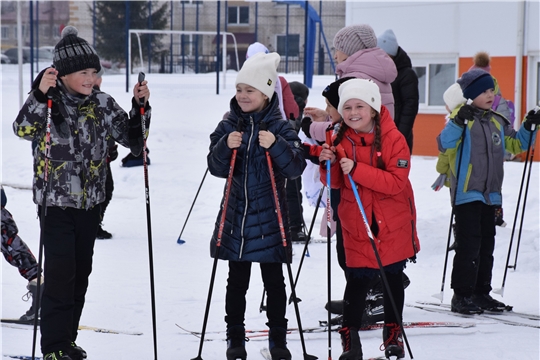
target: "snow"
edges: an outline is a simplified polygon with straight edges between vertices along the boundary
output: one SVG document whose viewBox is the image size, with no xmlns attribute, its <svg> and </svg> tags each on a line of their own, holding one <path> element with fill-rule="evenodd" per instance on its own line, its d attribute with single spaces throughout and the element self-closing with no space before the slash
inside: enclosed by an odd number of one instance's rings
<svg viewBox="0 0 540 360">
<path fill-rule="evenodd" d="M 205 171 L 210 134 L 226 111 L 234 90 L 235 71 L 227 74 L 226 89 L 220 76 L 220 94 L 216 95 L 216 74 L 147 74 L 151 92 L 152 120 L 148 142 L 151 164 L 148 169 L 150 195 L 153 261 L 156 307 L 158 357 L 162 359 L 197 357 L 200 339 L 181 331 L 175 324 L 196 331 L 201 331 L 213 261 L 209 255 L 209 242 L 218 210 L 225 180 L 207 175 L 182 237 L 186 242 L 182 245 L 177 244 L 178 237 Z M 154 359 L 148 240 L 143 167 L 122 168 L 120 160 L 129 151 L 121 147 L 118 160 L 111 164 L 116 189 L 104 219 L 104 228 L 114 234 L 113 240 L 96 240 L 93 268 L 81 324 L 112 329 L 144 332 L 142 336 L 105 334 L 81 330 L 76 342 L 89 353 L 89 359 Z M 404 321 L 441 321 L 476 322 L 476 328 L 407 329 L 406 334 L 415 359 L 539 359 L 539 329 L 505 325 L 488 319 L 462 318 L 404 307 Z M 410 178 L 414 188 L 418 214 L 418 231 L 422 248 L 416 264 L 409 264 L 406 271 L 412 282 L 406 291 L 406 303 L 412 304 L 418 301 L 438 301 L 431 295 L 439 294 L 450 215 L 449 194 L 447 189 L 435 193 L 429 188 L 436 177 L 434 157 L 413 156 Z M 11 211 L 18 225 L 21 237 L 37 256 L 39 241 L 39 225 L 31 194 L 32 168 L 30 142 L 19 140 L 12 132 L 12 123 L 19 111 L 17 65 L 2 65 L 2 166 L 1 179 L 8 197 L 7 209 Z M 495 298 L 512 305 L 516 311 L 539 314 L 539 167 L 536 161 L 533 168 L 528 196 L 517 270 L 509 270 L 503 298 L 494 294 Z M 297 288 L 302 325 L 311 328 L 328 317 L 324 308 L 327 298 L 327 245 L 315 243 L 309 246 L 310 257 L 305 259 Z M 505 163 L 504 204 L 506 228 L 497 228 L 492 288 L 501 286 L 524 163 Z M 19 317 L 31 304 L 21 301 L 27 283 L 8 262 L 2 261 L 2 317 Z M 208 331 L 224 330 L 224 297 L 228 264 L 219 260 L 208 321 Z M 258 266 L 254 266 L 247 298 L 246 325 L 247 329 L 265 329 L 266 316 L 258 311 L 263 289 Z M 32 354 L 32 331 L 2 327 L 2 354 Z M 105 75 L 102 87 L 127 109 L 132 95 L 125 92 L 125 75 Z M 328 356 L 327 333 L 305 334 L 306 352 L 322 359 Z M 207 334 L 212 341 L 205 342 L 201 358 L 208 360 L 224 358 L 226 346 L 223 334 Z M 381 330 L 361 332 L 365 357 L 380 356 Z M 342 297 L 345 280 L 336 258 L 334 241 L 332 245 L 332 298 Z M 308 105 L 323 107 L 322 89 L 334 79 L 330 76 L 315 76 Z M 246 346 L 250 359 L 262 358 L 258 351 L 268 343 L 264 337 L 253 339 Z M 288 344 L 294 359 L 302 359 L 303 353 L 298 334 L 288 336 Z M 453 293 L 449 286 L 452 258 L 450 253 L 443 301 L 448 304 Z M 337 359 L 341 353 L 339 335 L 332 332 L 332 356 Z M 304 245 L 295 245 L 292 271 L 295 276 Z M 288 306 L 287 313 L 290 327 L 298 327 L 293 306 Z M 29 91 L 29 65 L 25 65 L 23 73 L 24 95 Z M 309 225 L 314 209 L 304 201 L 304 217 Z M 302 75 L 287 74 L 288 81 L 302 81 Z M 323 214 L 319 212 L 314 234 L 318 238 L 318 223 Z M 133 85 L 137 77 L 135 73 L 130 80 Z"/>
</svg>

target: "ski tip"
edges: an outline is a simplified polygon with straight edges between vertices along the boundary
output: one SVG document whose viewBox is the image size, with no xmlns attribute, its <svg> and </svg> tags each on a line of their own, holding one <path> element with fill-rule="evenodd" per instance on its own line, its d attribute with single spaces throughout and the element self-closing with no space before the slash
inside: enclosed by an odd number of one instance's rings
<svg viewBox="0 0 540 360">
<path fill-rule="evenodd" d="M 179 238 L 177 240 L 177 244 L 181 244 L 180 245 L 185 243 L 185 240 L 183 240 Z"/>
<path fill-rule="evenodd" d="M 434 294 L 431 296 L 433 297 L 440 300 L 441 304 L 443 301 L 443 293 L 441 292 L 442 293 Z"/>
</svg>

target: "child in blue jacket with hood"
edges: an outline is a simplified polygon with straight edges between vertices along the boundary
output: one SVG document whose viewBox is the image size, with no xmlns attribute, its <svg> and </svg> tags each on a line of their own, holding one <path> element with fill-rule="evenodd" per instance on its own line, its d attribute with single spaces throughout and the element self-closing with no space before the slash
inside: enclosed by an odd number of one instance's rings
<svg viewBox="0 0 540 360">
<path fill-rule="evenodd" d="M 258 53 L 246 60 L 236 79 L 236 94 L 230 102 L 230 112 L 227 118 L 221 121 L 211 136 L 210 151 L 207 158 L 209 171 L 215 176 L 227 178 L 234 148 L 237 153 L 227 207 L 223 208 L 224 200 L 217 218 L 214 232 L 211 242 L 211 256 L 229 261 L 229 269 L 225 303 L 227 330 L 227 360 L 246 359 L 244 322 L 246 302 L 245 296 L 249 285 L 251 266 L 252 262 L 259 262 L 264 285 L 267 293 L 267 312 L 269 332 L 269 346 L 273 359 L 290 359 L 291 355 L 286 346 L 287 321 L 285 317 L 287 300 L 282 265 L 291 259 L 290 233 L 286 230 L 287 244 L 283 245 L 274 199 L 270 173 L 266 157 L 267 151 L 271 158 L 282 216 L 284 230 L 288 228 L 288 213 L 284 180 L 300 177 L 306 165 L 300 141 L 294 129 L 281 118 L 277 96 L 274 91 L 280 57 L 277 53 Z M 220 247 L 217 246 L 222 211 L 226 211 Z"/>
<path fill-rule="evenodd" d="M 494 82 L 489 73 L 480 69 L 472 69 L 462 75 L 458 82 L 462 89 L 464 98 L 472 100 L 472 104 L 459 106 L 450 114 L 451 119 L 440 134 L 441 147 L 446 150 L 449 157 L 450 168 L 451 196 L 455 198 L 454 210 L 455 214 L 455 237 L 457 245 L 454 256 L 451 283 L 454 293 L 451 303 L 452 311 L 465 314 L 480 313 L 485 310 L 494 311 L 503 311 L 507 305 L 490 297 L 495 237 L 495 209 L 502 204 L 501 191 L 504 173 L 503 169 L 505 150 L 515 154 L 525 151 L 529 146 L 534 125 L 540 124 L 540 114 L 530 111 L 521 127 L 517 133 L 505 117 L 491 109 L 494 98 Z"/>
</svg>

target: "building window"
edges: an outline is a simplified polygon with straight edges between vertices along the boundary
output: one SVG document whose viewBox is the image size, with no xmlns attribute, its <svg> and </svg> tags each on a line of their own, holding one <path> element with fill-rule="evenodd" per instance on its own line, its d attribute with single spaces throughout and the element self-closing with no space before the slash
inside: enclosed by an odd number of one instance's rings
<svg viewBox="0 0 540 360">
<path fill-rule="evenodd" d="M 282 56 L 299 57 L 300 53 L 300 34 L 288 34 L 288 53 L 287 50 L 287 35 L 277 35 L 277 52 Z"/>
<path fill-rule="evenodd" d="M 233 25 L 248 25 L 249 23 L 249 6 L 229 6 L 228 9 L 228 24 Z"/>
<path fill-rule="evenodd" d="M 51 37 L 54 39 L 59 39 L 61 34 L 60 27 L 59 25 L 53 25 L 51 33 Z"/>
<path fill-rule="evenodd" d="M 1 29 L 1 38 L 2 40 L 6 40 L 9 39 L 9 34 L 10 34 L 8 26 L 2 26 Z"/>
<path fill-rule="evenodd" d="M 456 82 L 457 74 L 457 57 L 448 57 L 448 59 L 440 58 L 442 59 L 432 58 L 426 54 L 426 56 L 413 59 L 413 69 L 417 74 L 419 82 L 419 102 L 421 108 L 432 107 L 444 107 L 445 105 L 443 98 L 443 94 L 449 86 Z"/>
<path fill-rule="evenodd" d="M 180 3 L 186 5 L 198 5 L 196 4 L 202 5 L 203 3 L 203 1 L 201 0 L 181 0 Z"/>
</svg>

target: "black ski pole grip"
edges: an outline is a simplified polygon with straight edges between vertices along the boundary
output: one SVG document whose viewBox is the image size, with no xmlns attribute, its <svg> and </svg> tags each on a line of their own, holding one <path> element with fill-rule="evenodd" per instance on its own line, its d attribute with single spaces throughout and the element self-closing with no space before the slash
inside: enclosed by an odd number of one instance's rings
<svg viewBox="0 0 540 360">
<path fill-rule="evenodd" d="M 139 85 L 142 85 L 142 83 L 145 79 L 145 73 L 143 72 L 139 72 L 138 77 L 138 81 Z M 143 96 L 142 98 L 139 98 L 139 103 L 142 108 L 144 105 L 145 100 Z"/>
<path fill-rule="evenodd" d="M 244 126 L 242 118 L 239 118 L 237 122 L 236 131 L 241 132 L 244 130 Z"/>
</svg>

